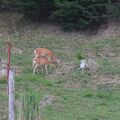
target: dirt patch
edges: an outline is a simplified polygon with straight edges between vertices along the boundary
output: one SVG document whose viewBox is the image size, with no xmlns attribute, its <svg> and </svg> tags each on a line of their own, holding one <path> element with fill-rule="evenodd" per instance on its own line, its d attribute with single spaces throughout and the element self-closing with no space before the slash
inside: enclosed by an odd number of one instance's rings
<svg viewBox="0 0 120 120">
<path fill-rule="evenodd" d="M 20 55 L 24 52 L 23 51 L 21 48 L 13 47 L 12 50 L 13 50 L 13 54 L 16 55 Z"/>
<path fill-rule="evenodd" d="M 65 83 L 64 88 L 67 89 L 77 89 L 81 87 L 83 85 L 79 82 L 71 81 L 67 81 L 69 82 Z"/>
<path fill-rule="evenodd" d="M 97 70 L 99 66 L 97 62 L 93 59 L 92 58 L 88 58 L 86 64 L 86 69 L 88 69 L 92 75 L 93 74 L 97 71 Z"/>
<path fill-rule="evenodd" d="M 87 56 L 89 59 L 92 55 L 92 57 L 96 57 L 97 54 L 96 51 L 88 48 L 84 51 L 86 57 Z"/>
<path fill-rule="evenodd" d="M 119 56 L 119 48 L 116 47 L 116 48 L 111 47 L 113 46 L 105 45 L 102 49 L 100 53 L 101 54 L 106 57 L 115 57 Z"/>
<path fill-rule="evenodd" d="M 54 70 L 53 74 L 51 74 L 50 73 L 49 78 L 53 78 L 65 76 L 72 72 L 72 70 L 76 69 L 80 66 L 75 63 L 71 62 L 69 63 L 62 63 L 59 68 L 55 69 L 57 70 Z"/>
<path fill-rule="evenodd" d="M 106 38 L 109 38 L 113 36 L 120 35 L 120 26 L 119 28 L 120 24 L 120 21 L 115 19 L 112 19 L 110 20 L 106 23 L 101 25 L 98 29 L 92 30 L 91 29 L 85 33 L 88 33 L 86 35 L 88 39 L 95 40 L 95 41 L 98 40 Z"/>
<path fill-rule="evenodd" d="M 2 101 L 2 104 L 0 104 L 0 120 L 7 120 L 8 118 L 8 110 L 7 112 L 8 105 L 7 107 L 8 104 L 7 103 Z"/>
<path fill-rule="evenodd" d="M 22 72 L 22 68 L 16 65 L 15 65 L 11 67 L 13 68 L 11 69 L 15 70 L 16 75 L 20 75 Z"/>
<path fill-rule="evenodd" d="M 100 85 L 107 85 L 120 84 L 120 76 L 98 76 L 100 77 L 93 78 L 92 82 L 91 80 L 91 85 L 99 86 Z"/>
</svg>

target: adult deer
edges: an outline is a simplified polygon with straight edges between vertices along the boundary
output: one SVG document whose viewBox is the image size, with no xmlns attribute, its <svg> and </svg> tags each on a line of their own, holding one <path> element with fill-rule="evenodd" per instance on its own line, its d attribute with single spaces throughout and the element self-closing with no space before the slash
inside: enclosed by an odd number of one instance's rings
<svg viewBox="0 0 120 120">
<path fill-rule="evenodd" d="M 46 48 L 37 48 L 34 50 L 34 54 L 36 58 L 41 57 L 47 57 L 49 61 L 50 60 L 51 60 L 54 55 L 54 53 L 50 50 Z"/>
<path fill-rule="evenodd" d="M 35 58 L 43 57 L 48 59 L 48 61 L 53 62 L 54 62 L 59 65 L 60 65 L 60 59 L 59 61 L 58 57 L 56 57 L 52 51 L 46 48 L 36 48 L 34 51 Z"/>
</svg>

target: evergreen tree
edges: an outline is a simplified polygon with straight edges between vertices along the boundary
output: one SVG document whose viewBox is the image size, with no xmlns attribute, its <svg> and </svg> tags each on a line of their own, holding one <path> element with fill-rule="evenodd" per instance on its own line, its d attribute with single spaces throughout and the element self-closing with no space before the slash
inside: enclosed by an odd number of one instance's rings
<svg viewBox="0 0 120 120">
<path fill-rule="evenodd" d="M 23 16 L 25 16 L 34 20 L 39 20 L 37 21 L 46 20 L 50 20 L 55 21 L 61 24 L 66 29 L 71 30 L 76 29 L 87 28 L 93 26 L 95 26 L 108 19 L 112 17 L 119 17 L 120 15 L 120 1 L 118 0 L 0 0 L 0 9 L 1 11 L 4 7 L 4 10 L 18 10 L 16 11 L 25 15 Z"/>
<path fill-rule="evenodd" d="M 120 5 L 117 4 L 120 2 L 113 0 L 57 0 L 56 3 L 57 7 L 56 11 L 54 11 L 51 17 L 53 19 L 54 19 L 61 24 L 62 24 L 65 29 L 77 29 L 89 27 L 92 25 L 94 25 L 94 26 L 98 24 L 102 21 L 107 19 L 111 16 L 118 15 L 120 14 Z M 116 8 L 116 4 L 118 5 Z"/>
<path fill-rule="evenodd" d="M 20 12 L 27 16 L 27 17 L 31 17 L 32 19 L 36 19 L 41 20 L 48 19 L 48 18 L 51 14 L 54 8 L 54 1 L 52 0 L 16 0 L 17 8 L 18 12 Z"/>
</svg>

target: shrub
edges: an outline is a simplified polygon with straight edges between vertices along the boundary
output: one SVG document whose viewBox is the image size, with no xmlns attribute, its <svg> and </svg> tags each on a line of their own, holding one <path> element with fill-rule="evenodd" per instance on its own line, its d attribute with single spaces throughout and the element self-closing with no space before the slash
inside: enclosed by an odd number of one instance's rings
<svg viewBox="0 0 120 120">
<path fill-rule="evenodd" d="M 58 22 L 63 25 L 64 29 L 71 30 L 85 28 L 91 27 L 92 25 L 96 26 L 97 25 L 103 21 L 107 19 L 108 19 L 109 16 L 113 15 L 119 15 L 120 13 L 120 5 L 117 4 L 118 3 L 117 1 L 109 0 L 73 0 L 58 0 L 56 3 L 57 8 L 56 11 L 54 11 L 51 17 L 52 18 L 56 20 Z M 118 6 L 116 7 L 116 3 Z"/>
<path fill-rule="evenodd" d="M 43 20 L 48 19 L 48 18 L 51 14 L 52 10 L 53 12 L 54 6 L 54 0 L 49 0 L 51 1 L 47 0 L 16 0 L 16 5 L 18 12 L 23 13 L 25 16 L 35 20 Z"/>
</svg>

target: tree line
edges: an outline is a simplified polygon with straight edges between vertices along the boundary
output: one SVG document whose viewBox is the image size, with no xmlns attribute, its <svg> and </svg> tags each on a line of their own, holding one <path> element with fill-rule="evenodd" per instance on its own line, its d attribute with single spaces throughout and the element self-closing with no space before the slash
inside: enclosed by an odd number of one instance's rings
<svg viewBox="0 0 120 120">
<path fill-rule="evenodd" d="M 88 28 L 92 26 L 96 26 L 100 24 L 102 22 L 112 18 L 119 17 L 120 15 L 120 0 L 0 0 L 0 11 L 4 11 L 7 10 L 11 11 L 15 11 L 24 15 L 25 17 L 30 19 L 34 21 L 45 21 L 43 20 L 50 21 L 54 21 L 58 23 L 63 26 L 64 29 L 68 30 L 72 30 L 76 29 L 76 30 Z"/>
</svg>

